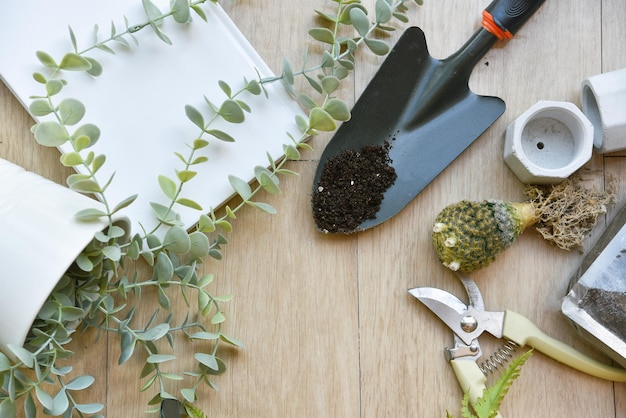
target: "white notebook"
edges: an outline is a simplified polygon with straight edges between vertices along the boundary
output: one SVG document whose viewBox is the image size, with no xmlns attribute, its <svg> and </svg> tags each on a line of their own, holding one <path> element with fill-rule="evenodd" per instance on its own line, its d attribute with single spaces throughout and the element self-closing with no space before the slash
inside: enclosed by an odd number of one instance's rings
<svg viewBox="0 0 626 418">
<path fill-rule="evenodd" d="M 243 87 L 243 76 L 249 80 L 272 76 L 272 72 L 219 5 L 208 2 L 202 7 L 208 18 L 207 23 L 194 14 L 192 24 L 181 25 L 168 18 L 160 28 L 172 40 L 172 45 L 164 44 L 149 27 L 135 34 L 139 45 L 128 48 L 115 44 L 108 44 L 118 53 L 114 55 L 95 50 L 91 55 L 103 65 L 104 71 L 100 77 L 93 78 L 84 73 L 66 72 L 62 75 L 69 83 L 59 97 L 74 97 L 85 104 L 87 112 L 81 123 L 93 123 L 101 129 L 101 138 L 92 150 L 107 155 L 107 163 L 98 176 L 102 183 L 115 171 L 115 179 L 106 194 L 112 205 L 137 192 L 140 196 L 124 213 L 131 218 L 136 233 L 140 222 L 147 230 L 156 225 L 149 202 L 168 203 L 158 186 L 157 177 L 160 173 L 175 179 L 175 170 L 184 168 L 174 152 L 187 156 L 189 151 L 185 144 L 193 141 L 201 131 L 186 118 L 184 105 L 191 105 L 203 111 L 207 109 L 204 96 L 219 104 L 226 98 L 218 86 L 218 80 L 226 80 L 235 90 Z M 0 18 L 0 77 L 27 109 L 31 96 L 43 94 L 42 86 L 32 79 L 33 72 L 44 72 L 35 55 L 36 50 L 46 51 L 58 61 L 63 54 L 72 50 L 68 26 L 72 27 L 80 50 L 92 44 L 94 25 L 98 25 L 101 40 L 110 37 L 111 21 L 115 23 L 118 33 L 125 31 L 124 16 L 131 25 L 147 21 L 140 0 L 31 0 L 5 2 Z M 199 173 L 185 188 L 182 195 L 201 204 L 205 211 L 220 206 L 234 194 L 228 180 L 230 173 L 247 181 L 254 179 L 254 166 L 268 166 L 267 154 L 278 160 L 283 154 L 283 144 L 291 143 L 287 131 L 299 138 L 294 116 L 302 111 L 278 82 L 267 85 L 269 96 L 245 96 L 252 110 L 243 124 L 217 123 L 212 127 L 225 131 L 237 140 L 233 143 L 210 138 L 211 145 L 199 153 L 209 158 L 209 163 L 193 166 Z M 186 227 L 192 227 L 202 212 L 176 205 Z M 164 11 L 168 10 L 169 0 L 153 0 Z"/>
</svg>

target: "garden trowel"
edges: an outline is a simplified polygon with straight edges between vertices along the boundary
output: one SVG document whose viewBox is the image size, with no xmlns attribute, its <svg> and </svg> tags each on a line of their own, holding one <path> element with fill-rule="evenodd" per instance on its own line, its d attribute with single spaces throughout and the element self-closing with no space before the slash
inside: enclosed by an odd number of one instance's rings
<svg viewBox="0 0 626 418">
<path fill-rule="evenodd" d="M 504 113 L 505 105 L 501 98 L 476 95 L 469 90 L 468 82 L 473 68 L 497 40 L 509 39 L 542 4 L 545 0 L 494 0 L 483 12 L 482 25 L 458 51 L 444 60 L 433 59 L 429 54 L 423 31 L 416 27 L 408 28 L 398 41 L 353 108 L 351 119 L 342 124 L 323 152 L 313 182 L 313 209 L 317 227 L 321 232 L 350 233 L 374 227 L 398 213 L 442 171 Z M 369 146 L 385 146 L 388 151 L 389 162 L 397 176 L 393 184 L 384 191 L 380 207 L 374 217 L 365 218 L 353 228 L 321 224 L 317 215 L 325 209 L 316 206 L 316 194 L 324 191 L 319 185 L 326 163 L 348 150 L 359 151 Z M 331 207 L 334 203 L 330 195 L 326 201 Z"/>
</svg>

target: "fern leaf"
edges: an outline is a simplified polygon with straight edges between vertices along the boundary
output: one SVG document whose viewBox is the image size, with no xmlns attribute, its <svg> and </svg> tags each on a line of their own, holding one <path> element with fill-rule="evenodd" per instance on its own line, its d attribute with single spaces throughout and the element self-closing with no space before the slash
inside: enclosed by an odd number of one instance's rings
<svg viewBox="0 0 626 418">
<path fill-rule="evenodd" d="M 462 400 L 461 413 L 462 418 L 478 418 L 472 413 L 472 409 L 470 405 L 469 397 L 469 393 L 467 392 L 466 392 Z"/>
<path fill-rule="evenodd" d="M 504 397 L 508 392 L 512 384 L 519 376 L 523 365 L 531 355 L 533 350 L 529 350 L 514 360 L 512 362 L 503 373 L 501 377 L 491 386 L 485 389 L 481 398 L 478 398 L 473 408 L 479 418 L 492 418 L 496 416 Z"/>
</svg>

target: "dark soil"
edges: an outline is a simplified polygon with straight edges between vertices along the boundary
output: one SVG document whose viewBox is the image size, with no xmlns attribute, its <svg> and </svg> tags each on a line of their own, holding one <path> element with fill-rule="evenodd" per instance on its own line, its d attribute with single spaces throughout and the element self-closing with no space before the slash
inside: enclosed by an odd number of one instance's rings
<svg viewBox="0 0 626 418">
<path fill-rule="evenodd" d="M 579 303 L 579 307 L 583 309 L 599 323 L 623 341 L 626 341 L 626 292 L 612 292 L 595 288 L 590 288 Z"/>
<path fill-rule="evenodd" d="M 345 150 L 339 155 L 328 160 L 325 164 L 319 180 L 317 189 L 313 191 L 312 200 L 313 214 L 316 225 L 322 231 L 328 233 L 352 233 L 366 220 L 375 218 L 384 197 L 384 193 L 394 182 L 397 177 L 395 170 L 391 165 L 389 154 L 390 146 L 387 142 L 383 145 L 367 146 L 360 150 Z"/>
</svg>

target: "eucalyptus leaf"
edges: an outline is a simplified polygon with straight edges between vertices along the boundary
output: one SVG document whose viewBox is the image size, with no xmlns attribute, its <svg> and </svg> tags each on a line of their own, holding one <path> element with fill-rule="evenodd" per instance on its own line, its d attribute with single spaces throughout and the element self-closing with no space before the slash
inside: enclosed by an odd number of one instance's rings
<svg viewBox="0 0 626 418">
<path fill-rule="evenodd" d="M 169 324 L 165 323 L 161 323 L 145 331 L 146 332 L 137 333 L 137 339 L 144 341 L 157 341 L 168 333 L 170 329 Z"/>
<path fill-rule="evenodd" d="M 167 354 L 153 354 L 151 355 L 145 360 L 149 363 L 158 364 L 174 360 L 177 358 L 175 355 Z"/>
<path fill-rule="evenodd" d="M 323 89 L 326 94 L 330 94 L 336 91 L 339 86 L 340 86 L 340 79 L 334 76 L 324 76 L 326 77 L 322 78 L 321 83 Z"/>
<path fill-rule="evenodd" d="M 26 418 L 36 418 L 37 409 L 33 398 L 32 393 L 28 393 L 28 394 L 24 402 L 24 410 Z"/>
<path fill-rule="evenodd" d="M 69 407 L 69 400 L 66 391 L 62 388 L 53 398 L 53 405 L 51 409 L 44 408 L 44 414 L 51 415 L 55 416 L 60 415 L 66 411 Z"/>
<path fill-rule="evenodd" d="M 132 355 L 134 351 L 136 344 L 136 340 L 130 332 L 124 329 L 121 333 L 121 341 L 120 339 L 121 351 L 120 356 L 118 360 L 118 364 L 120 365 L 126 362 Z"/>
<path fill-rule="evenodd" d="M 386 55 L 390 49 L 388 44 L 384 41 L 377 39 L 370 38 L 366 38 L 365 41 L 366 44 L 373 53 L 380 56 Z"/>
<path fill-rule="evenodd" d="M 69 135 L 62 125 L 55 121 L 44 121 L 33 126 L 33 133 L 36 140 L 40 145 L 51 147 L 57 147 L 63 144 L 69 140 Z"/>
<path fill-rule="evenodd" d="M 209 233 L 214 232 L 216 228 L 214 221 L 208 216 L 204 214 L 200 216 L 198 224 L 198 230 L 202 232 Z"/>
<path fill-rule="evenodd" d="M 392 9 L 390 4 L 385 0 L 376 0 L 375 7 L 376 19 L 377 23 L 381 23 L 383 24 L 388 22 L 392 17 Z"/>
<path fill-rule="evenodd" d="M 255 207 L 269 214 L 276 214 L 277 210 L 271 205 L 267 203 L 262 202 L 258 202 L 248 201 L 246 203 Z"/>
<path fill-rule="evenodd" d="M 222 118 L 228 122 L 233 123 L 242 123 L 245 119 L 243 110 L 236 100 L 228 99 L 223 102 L 218 111 L 218 113 Z"/>
<path fill-rule="evenodd" d="M 344 101 L 334 98 L 329 100 L 324 107 L 324 109 L 330 116 L 336 120 L 343 121 L 348 121 L 350 118 L 350 111 Z"/>
<path fill-rule="evenodd" d="M 93 208 L 84 209 L 77 212 L 74 216 L 77 220 L 89 222 L 90 221 L 94 221 L 107 216 L 106 212 L 98 209 Z"/>
<path fill-rule="evenodd" d="M 49 96 L 53 96 L 59 93 L 63 88 L 64 87 L 64 83 L 60 80 L 52 79 L 53 80 L 48 80 L 46 83 L 46 92 Z"/>
<path fill-rule="evenodd" d="M 249 184 L 244 180 L 238 177 L 233 175 L 229 175 L 228 178 L 229 182 L 233 188 L 244 201 L 249 200 L 252 195 L 252 191 Z"/>
<path fill-rule="evenodd" d="M 138 196 L 139 195 L 135 194 L 126 198 L 117 204 L 112 211 L 112 213 L 116 213 L 121 210 L 129 206 L 135 201 Z"/>
<path fill-rule="evenodd" d="M 27 367 L 32 368 L 36 359 L 35 354 L 31 352 L 20 346 L 12 344 L 8 344 L 8 348 L 14 355 L 18 359 Z"/>
<path fill-rule="evenodd" d="M 185 254 L 190 251 L 191 243 L 189 235 L 185 229 L 179 226 L 171 226 L 166 233 L 163 239 L 163 241 L 165 248 L 177 254 Z"/>
<path fill-rule="evenodd" d="M 350 22 L 357 32 L 361 37 L 365 37 L 367 35 L 370 28 L 370 23 L 368 18 L 365 12 L 360 8 L 354 7 L 356 8 L 351 8 L 349 14 L 350 18 Z"/>
<path fill-rule="evenodd" d="M 171 179 L 164 175 L 158 175 L 158 182 L 160 187 L 163 192 L 169 199 L 174 200 L 178 191 L 178 187 L 175 182 Z"/>
<path fill-rule="evenodd" d="M 94 145 L 98 140 L 101 134 L 100 130 L 97 126 L 93 124 L 88 123 L 83 125 L 82 125 L 75 130 L 72 135 L 72 138 L 77 139 L 78 137 L 85 136 L 90 139 L 89 147 L 90 146 Z"/>
<path fill-rule="evenodd" d="M 191 9 L 195 11 L 198 15 L 202 19 L 206 22 L 208 21 L 207 17 L 204 11 L 200 6 L 196 4 L 192 4 L 191 7 Z"/>
<path fill-rule="evenodd" d="M 245 84 L 245 89 L 250 93 L 254 95 L 260 95 L 262 91 L 261 85 L 260 85 L 258 81 L 254 80 L 251 80 Z"/>
<path fill-rule="evenodd" d="M 227 142 L 235 142 L 235 139 L 231 136 L 225 132 L 217 129 L 208 129 L 204 131 L 210 135 L 222 141 Z"/>
<path fill-rule="evenodd" d="M 88 375 L 82 375 L 73 379 L 69 382 L 65 384 L 66 389 L 74 391 L 85 389 L 91 386 L 95 381 L 95 377 Z"/>
<path fill-rule="evenodd" d="M 226 82 L 222 80 L 218 80 L 218 84 L 222 91 L 225 93 L 228 98 L 232 98 L 232 90 L 229 84 Z"/>
<path fill-rule="evenodd" d="M 202 364 L 214 370 L 218 370 L 218 364 L 216 359 L 214 355 L 209 354 L 205 353 L 196 353 L 194 356 L 195 359 Z"/>
<path fill-rule="evenodd" d="M 82 180 L 74 183 L 70 186 L 72 190 L 82 193 L 98 193 L 102 192 L 102 188 L 100 186 L 96 181 L 90 180 Z"/>
<path fill-rule="evenodd" d="M 194 178 L 197 174 L 197 172 L 189 170 L 180 170 L 182 171 L 177 171 L 176 174 L 178 178 L 181 183 L 184 183 Z"/>
<path fill-rule="evenodd" d="M 189 22 L 191 18 L 189 0 L 174 0 L 171 9 L 172 15 L 174 19 L 177 23 L 185 23 Z"/>
<path fill-rule="evenodd" d="M 285 155 L 285 157 L 289 160 L 298 160 L 300 157 L 300 153 L 296 147 L 292 145 L 285 145 L 287 144 L 283 145 L 283 151 Z"/>
<path fill-rule="evenodd" d="M 54 110 L 49 101 L 44 99 L 37 99 L 32 102 L 29 106 L 29 110 L 31 114 L 38 117 L 45 116 L 53 112 Z"/>
<path fill-rule="evenodd" d="M 209 249 L 209 240 L 207 236 L 203 233 L 198 231 L 193 231 L 189 236 L 191 244 L 190 252 L 192 257 L 199 259 L 202 259 L 208 255 Z"/>
<path fill-rule="evenodd" d="M 122 255 L 120 247 L 117 245 L 110 245 L 102 248 L 102 252 L 104 256 L 113 261 L 118 261 L 121 259 L 121 255 Z"/>
<path fill-rule="evenodd" d="M 78 100 L 70 98 L 62 100 L 59 104 L 59 113 L 61 120 L 64 125 L 74 125 L 78 123 L 84 116 L 86 110 L 84 105 Z"/>
<path fill-rule="evenodd" d="M 75 409 L 84 414 L 94 414 L 100 411 L 104 408 L 104 405 L 99 403 L 90 403 L 86 404 L 75 404 Z M 96 417 L 91 417 L 94 418 Z"/>
<path fill-rule="evenodd" d="M 335 59 L 331 54 L 331 53 L 325 50 L 322 54 L 322 58 L 321 63 L 322 68 L 331 68 L 333 67 L 335 63 Z"/>
<path fill-rule="evenodd" d="M 91 67 L 87 72 L 89 74 L 94 77 L 97 77 L 101 75 L 103 71 L 103 68 L 99 61 L 91 57 L 85 57 L 85 58 L 89 63 Z M 111 49 L 109 52 L 113 52 Z"/>
<path fill-rule="evenodd" d="M 319 105 L 307 94 L 303 93 L 298 96 L 298 100 L 300 104 L 307 108 L 311 109 L 316 107 Z"/>
<path fill-rule="evenodd" d="M 284 81 L 289 85 L 293 85 L 295 80 L 294 79 L 294 75 L 290 64 L 287 58 L 283 59 L 282 74 L 283 81 Z"/>
<path fill-rule="evenodd" d="M 69 153 L 62 154 L 60 158 L 61 163 L 65 166 L 68 167 L 72 167 L 77 166 L 83 164 L 83 159 L 79 153 L 77 152 L 67 152 Z"/>
<path fill-rule="evenodd" d="M 56 68 L 59 66 L 58 65 L 51 55 L 43 51 L 36 51 L 36 56 L 41 64 L 45 67 L 50 68 Z"/>
<path fill-rule="evenodd" d="M 161 252 L 157 254 L 157 261 L 155 265 L 155 273 L 156 279 L 159 283 L 163 283 L 168 281 L 172 279 L 174 272 L 174 268 L 172 263 L 169 257 L 165 253 Z"/>
<path fill-rule="evenodd" d="M 314 39 L 320 42 L 332 45 L 335 41 L 333 33 L 330 29 L 323 27 L 316 27 L 318 28 L 313 28 L 308 31 L 309 35 Z"/>
<path fill-rule="evenodd" d="M 88 60 L 81 56 L 75 53 L 67 53 L 62 57 L 59 67 L 64 70 L 77 71 L 89 71 L 91 68 L 91 64 Z"/>
<path fill-rule="evenodd" d="M 196 399 L 195 390 L 192 388 L 184 388 L 182 389 L 181 390 L 181 394 L 185 400 L 189 403 L 193 403 Z"/>
<path fill-rule="evenodd" d="M 200 111 L 194 107 L 190 105 L 186 105 L 185 108 L 185 113 L 189 120 L 192 122 L 201 129 L 204 129 L 205 125 L 204 119 Z"/>
<path fill-rule="evenodd" d="M 237 347 L 241 347 L 242 348 L 246 346 L 240 341 L 232 337 L 224 335 L 225 334 L 220 334 L 220 339 L 226 342 L 227 343 Z"/>
<path fill-rule="evenodd" d="M 332 116 L 325 110 L 319 107 L 318 107 L 311 110 L 309 117 L 310 121 L 310 128 L 321 131 L 334 131 L 337 127 L 336 123 Z"/>
<path fill-rule="evenodd" d="M 217 311 L 212 317 L 210 322 L 215 325 L 215 324 L 219 324 L 224 322 L 225 321 L 225 317 L 223 313 L 221 311 Z"/>
<path fill-rule="evenodd" d="M 194 209 L 199 211 L 203 210 L 202 206 L 198 203 L 195 201 L 191 199 L 182 197 L 183 198 L 178 198 L 175 202 L 180 205 Z"/>
</svg>

